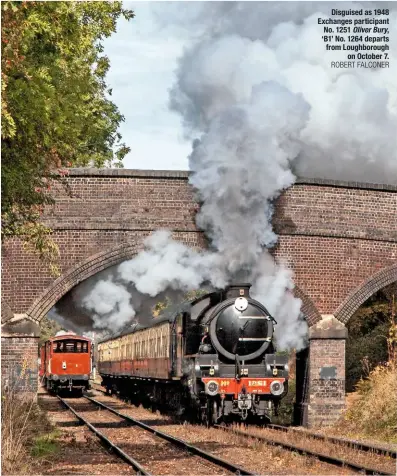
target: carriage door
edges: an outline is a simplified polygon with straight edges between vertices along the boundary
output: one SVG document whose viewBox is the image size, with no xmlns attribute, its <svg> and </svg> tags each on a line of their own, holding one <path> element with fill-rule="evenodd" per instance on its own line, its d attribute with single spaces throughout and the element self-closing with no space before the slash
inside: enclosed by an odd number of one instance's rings
<svg viewBox="0 0 397 476">
<path fill-rule="evenodd" d="M 181 377 L 182 375 L 183 344 L 183 314 L 179 314 L 176 318 L 172 326 L 173 331 L 172 334 L 172 344 L 171 351 L 172 369 L 173 377 Z"/>
</svg>

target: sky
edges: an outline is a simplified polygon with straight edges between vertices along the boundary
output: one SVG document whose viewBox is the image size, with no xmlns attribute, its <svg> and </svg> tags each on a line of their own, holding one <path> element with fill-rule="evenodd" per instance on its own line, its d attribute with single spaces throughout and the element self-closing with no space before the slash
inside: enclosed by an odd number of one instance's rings
<svg viewBox="0 0 397 476">
<path fill-rule="evenodd" d="M 192 144 L 182 135 L 193 125 L 197 139 L 204 130 L 201 126 L 203 108 L 208 100 L 215 113 L 224 102 L 232 98 L 235 104 L 248 100 L 247 92 L 259 82 L 274 81 L 303 96 L 311 108 L 309 120 L 299 139 L 305 143 L 304 151 L 295 159 L 294 174 L 302 176 L 384 183 L 396 183 L 397 158 L 396 154 L 397 90 L 395 86 L 396 60 L 390 60 L 390 68 L 364 69 L 360 68 L 346 69 L 330 68 L 330 60 L 338 61 L 342 58 L 338 51 L 324 53 L 321 32 L 316 24 L 317 15 L 321 12 L 329 16 L 335 4 L 347 8 L 356 7 L 357 3 L 255 2 L 255 9 L 246 2 L 126 2 L 124 6 L 135 11 L 136 17 L 130 21 L 120 19 L 116 33 L 104 41 L 105 51 L 110 60 L 108 83 L 113 90 L 113 100 L 126 120 L 119 126 L 124 141 L 132 150 L 123 160 L 126 169 L 188 170 Z M 390 54 L 392 59 L 397 47 L 395 19 L 396 9 L 392 7 L 390 15 Z M 173 91 L 174 111 L 169 109 L 169 90 L 178 85 Z M 378 7 L 385 2 L 375 2 Z"/>
<path fill-rule="evenodd" d="M 152 5 L 147 2 L 123 2 L 124 7 L 135 11 L 136 17 L 128 22 L 123 19 L 119 19 L 117 32 L 104 41 L 105 51 L 112 65 L 108 74 L 108 84 L 113 90 L 112 97 L 125 119 L 120 128 L 123 140 L 132 150 L 124 159 L 124 167 L 135 169 L 153 169 L 188 170 L 188 156 L 191 150 L 191 142 L 183 139 L 180 115 L 168 110 L 168 91 L 176 77 L 174 73 L 177 63 L 177 59 L 182 53 L 186 38 L 187 31 L 173 29 L 172 31 L 161 28 L 155 18 Z"/>
</svg>

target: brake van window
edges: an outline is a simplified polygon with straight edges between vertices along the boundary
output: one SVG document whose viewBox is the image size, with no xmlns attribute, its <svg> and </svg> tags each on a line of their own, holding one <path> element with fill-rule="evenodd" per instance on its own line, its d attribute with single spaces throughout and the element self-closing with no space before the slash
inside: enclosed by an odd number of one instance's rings
<svg viewBox="0 0 397 476">
<path fill-rule="evenodd" d="M 84 341 L 68 340 L 63 340 L 61 341 L 57 341 L 53 343 L 53 351 L 56 353 L 88 353 L 88 342 Z"/>
</svg>

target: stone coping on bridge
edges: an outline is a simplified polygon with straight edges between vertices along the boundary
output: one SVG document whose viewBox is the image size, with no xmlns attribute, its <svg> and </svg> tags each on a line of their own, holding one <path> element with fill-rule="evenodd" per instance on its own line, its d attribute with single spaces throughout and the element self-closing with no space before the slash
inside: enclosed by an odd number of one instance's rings
<svg viewBox="0 0 397 476">
<path fill-rule="evenodd" d="M 143 178 L 158 178 L 187 179 L 192 172 L 180 170 L 155 170 L 135 169 L 113 168 L 73 168 L 67 169 L 70 177 L 98 177 Z M 326 179 L 302 177 L 298 177 L 295 184 L 302 185 L 311 185 L 335 187 L 374 190 L 382 190 L 392 192 L 397 192 L 397 184 L 390 184 L 372 183 Z"/>
</svg>

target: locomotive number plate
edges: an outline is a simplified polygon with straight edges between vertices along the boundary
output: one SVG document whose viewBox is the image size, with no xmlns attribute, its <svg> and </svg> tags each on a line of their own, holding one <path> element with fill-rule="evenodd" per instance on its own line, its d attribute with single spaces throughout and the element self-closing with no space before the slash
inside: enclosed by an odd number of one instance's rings
<svg viewBox="0 0 397 476">
<path fill-rule="evenodd" d="M 261 380 L 255 381 L 257 380 L 250 380 L 249 382 L 248 380 L 248 385 L 252 387 L 253 386 L 259 386 L 263 387 L 266 386 L 266 381 Z"/>
<path fill-rule="evenodd" d="M 229 385 L 230 383 L 230 381 L 226 380 L 222 380 L 220 384 L 222 388 L 222 386 L 224 387 Z"/>
</svg>

